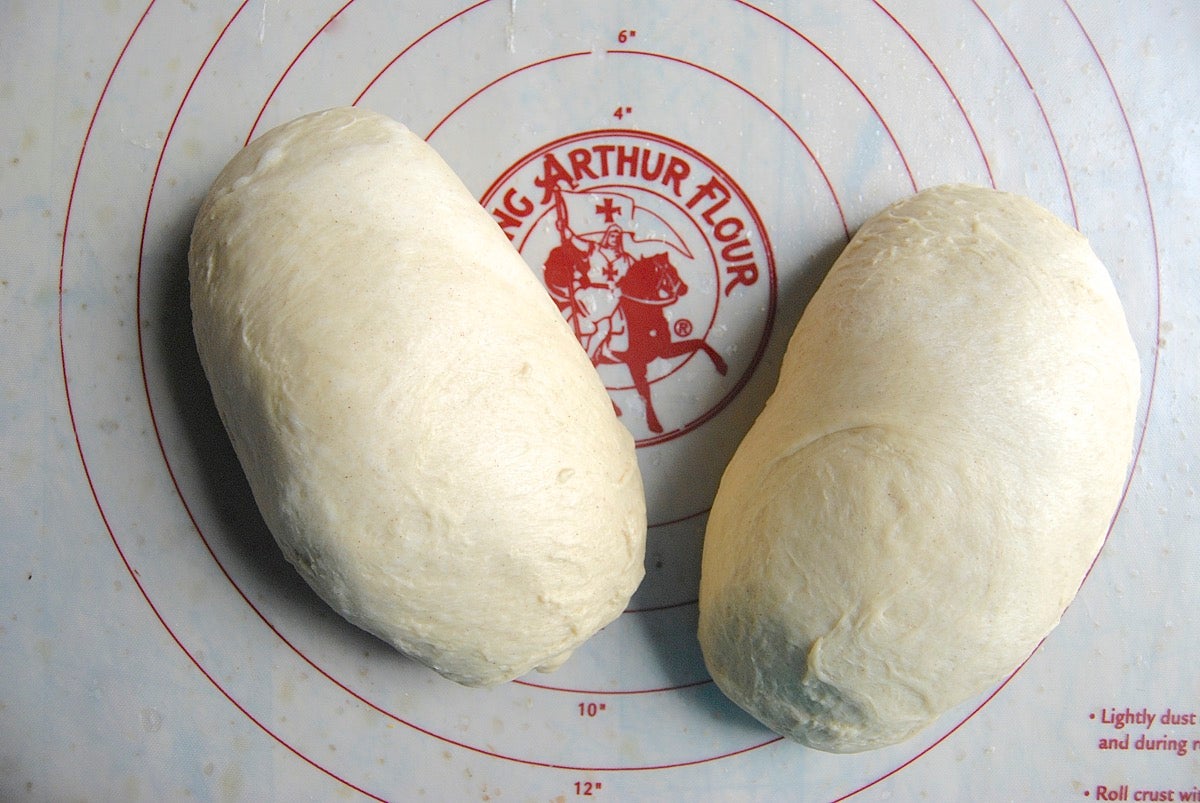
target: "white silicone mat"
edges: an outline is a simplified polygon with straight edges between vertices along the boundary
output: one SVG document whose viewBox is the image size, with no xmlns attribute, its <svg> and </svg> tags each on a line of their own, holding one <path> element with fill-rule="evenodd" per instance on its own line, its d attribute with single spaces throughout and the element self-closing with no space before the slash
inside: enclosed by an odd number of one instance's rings
<svg viewBox="0 0 1200 803">
<path fill-rule="evenodd" d="M 772 800 L 1200 800 L 1200 549 L 1194 479 L 1200 253 L 1193 226 L 1199 184 L 1200 10 L 1186 3 L 837 1 L 779 3 L 486 0 L 475 2 L 105 0 L 102 4 L 0 4 L 0 200 L 3 417 L 0 421 L 0 799 Z M 582 235 L 619 225 L 633 256 L 665 254 L 687 289 L 662 306 L 661 332 L 633 326 L 621 334 L 646 364 L 604 363 L 599 370 L 639 447 L 651 517 L 646 580 L 627 612 L 553 674 L 530 676 L 489 691 L 457 688 L 333 616 L 280 557 L 256 510 L 208 394 L 191 339 L 186 276 L 187 237 L 201 197 L 221 166 L 249 138 L 301 113 L 345 103 L 394 115 L 437 147 L 542 275 L 562 213 Z M 1013 676 L 901 746 L 853 756 L 830 756 L 779 740 L 726 700 L 707 677 L 694 636 L 703 521 L 724 464 L 771 389 L 785 340 L 823 274 L 860 222 L 889 202 L 944 181 L 969 181 L 1028 194 L 1087 235 L 1114 277 L 1143 363 L 1136 454 L 1125 498 L 1103 552 L 1061 625 Z"/>
</svg>

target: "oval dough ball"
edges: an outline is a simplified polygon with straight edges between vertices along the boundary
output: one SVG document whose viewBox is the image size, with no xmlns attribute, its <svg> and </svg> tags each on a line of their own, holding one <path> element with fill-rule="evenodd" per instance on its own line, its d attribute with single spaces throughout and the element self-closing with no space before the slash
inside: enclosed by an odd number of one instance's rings
<svg viewBox="0 0 1200 803">
<path fill-rule="evenodd" d="M 1131 451 L 1139 389 L 1138 358 L 1112 281 L 1082 236 L 1027 199 L 987 189 L 950 185 L 921 192 L 870 219 L 850 242 L 813 298 L 790 340 L 776 390 L 724 473 L 706 531 L 699 602 L 699 635 L 708 669 L 723 692 L 770 728 L 811 746 L 833 752 L 859 751 L 899 742 L 1017 668 L 1059 620 L 1101 547 L 1122 494 Z"/>
<path fill-rule="evenodd" d="M 436 153 L 403 125 L 362 109 L 339 108 L 303 117 L 264 134 L 235 156 L 214 183 L 198 215 L 189 256 L 194 329 L 198 350 L 219 410 L 262 513 L 281 549 L 313 589 L 344 617 L 457 682 L 491 686 L 537 668 L 549 669 L 622 612 L 643 575 L 646 522 L 644 496 L 632 437 L 619 422 L 601 380 L 548 295 L 498 227 Z"/>
</svg>

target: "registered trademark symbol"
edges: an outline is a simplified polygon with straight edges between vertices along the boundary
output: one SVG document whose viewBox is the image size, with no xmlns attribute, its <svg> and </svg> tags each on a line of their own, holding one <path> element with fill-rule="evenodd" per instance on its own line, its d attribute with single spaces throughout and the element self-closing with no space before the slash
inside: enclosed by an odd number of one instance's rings
<svg viewBox="0 0 1200 803">
<path fill-rule="evenodd" d="M 693 331 L 693 325 L 691 321 L 685 318 L 680 318 L 675 321 L 673 325 L 673 330 L 676 335 L 680 337 L 687 337 L 691 335 Z"/>
</svg>

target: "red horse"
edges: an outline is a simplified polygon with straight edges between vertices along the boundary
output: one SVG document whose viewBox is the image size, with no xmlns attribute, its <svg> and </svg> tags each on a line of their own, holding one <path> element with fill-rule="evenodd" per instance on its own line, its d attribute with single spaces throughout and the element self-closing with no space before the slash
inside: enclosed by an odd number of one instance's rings
<svg viewBox="0 0 1200 803">
<path fill-rule="evenodd" d="M 650 383 L 647 377 L 647 366 L 656 358 L 668 359 L 702 351 L 710 358 L 719 374 L 725 375 L 727 371 L 726 361 L 702 338 L 674 340 L 664 311 L 689 291 L 665 252 L 636 260 L 618 285 L 621 292 L 620 307 L 625 317 L 628 334 L 628 350 L 614 353 L 615 360 L 624 363 L 630 371 L 635 389 L 644 403 L 648 428 L 656 434 L 664 430 L 653 408 Z"/>
<path fill-rule="evenodd" d="M 620 291 L 619 309 L 624 317 L 628 343 L 625 351 L 599 350 L 596 357 L 600 362 L 625 364 L 630 372 L 634 386 L 645 407 L 647 427 L 656 434 L 664 431 L 652 403 L 650 382 L 647 375 L 648 364 L 656 358 L 668 359 L 703 351 L 722 376 L 728 371 L 726 361 L 701 338 L 674 340 L 664 311 L 689 291 L 665 252 L 635 260 L 624 277 L 616 283 Z M 586 253 L 565 242 L 552 250 L 544 264 L 545 284 L 562 311 L 570 318 L 580 313 L 573 309 L 573 288 L 587 284 Z"/>
</svg>

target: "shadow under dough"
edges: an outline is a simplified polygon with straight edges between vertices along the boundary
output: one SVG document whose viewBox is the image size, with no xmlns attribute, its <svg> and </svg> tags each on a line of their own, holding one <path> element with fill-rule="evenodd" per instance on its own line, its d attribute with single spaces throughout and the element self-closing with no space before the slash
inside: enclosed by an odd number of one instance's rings
<svg viewBox="0 0 1200 803">
<path fill-rule="evenodd" d="M 286 609 L 289 620 L 298 617 L 347 638 L 349 648 L 367 652 L 378 648 L 382 642 L 341 618 L 309 587 L 284 557 L 263 519 L 216 408 L 193 337 L 187 254 L 197 206 L 186 209 L 170 229 L 160 263 L 144 265 L 143 270 L 157 271 L 152 280 L 143 282 L 143 292 L 154 294 L 141 300 L 153 316 L 146 348 L 146 371 L 152 396 L 160 395 L 166 403 L 158 415 L 176 415 L 182 437 L 164 457 L 169 464 L 189 465 L 190 472 L 173 471 L 174 476 L 195 476 L 193 484 L 179 486 L 179 496 L 196 526 L 196 531 L 238 592 L 260 608 Z"/>
<path fill-rule="evenodd" d="M 783 277 L 778 290 L 778 314 L 767 351 L 757 369 L 759 381 L 749 383 L 747 387 L 757 388 L 752 417 L 735 423 L 743 428 L 739 440 L 752 424 L 777 383 L 779 370 L 787 344 L 804 310 L 848 242 L 839 238 L 821 245 L 799 263 L 781 272 Z M 666 620 L 657 613 L 637 613 L 625 615 L 637 616 L 651 654 L 659 662 L 663 675 L 674 688 L 694 687 L 698 678 L 709 678 L 697 637 L 698 607 L 690 606 L 687 616 L 675 615 Z M 738 708 L 709 681 L 710 691 L 697 697 L 711 707 L 714 717 L 744 722 L 753 719 Z M 698 599 L 699 590 L 697 586 L 685 589 L 672 589 L 669 596 L 681 599 Z M 665 627 L 678 628 L 681 620 L 689 631 L 685 633 L 663 631 Z M 703 532 L 694 540 L 695 548 L 703 551 Z M 654 576 L 655 566 L 647 564 L 647 579 Z M 706 516 L 696 523 L 701 529 L 707 520 Z M 647 559 L 648 564 L 654 559 L 649 549 Z M 700 555 L 693 557 L 698 564 Z"/>
</svg>

